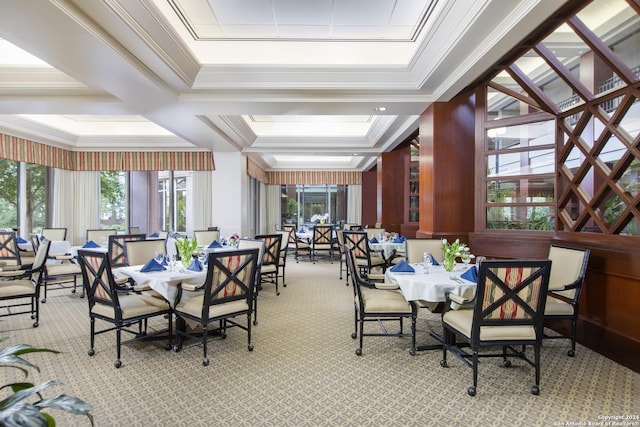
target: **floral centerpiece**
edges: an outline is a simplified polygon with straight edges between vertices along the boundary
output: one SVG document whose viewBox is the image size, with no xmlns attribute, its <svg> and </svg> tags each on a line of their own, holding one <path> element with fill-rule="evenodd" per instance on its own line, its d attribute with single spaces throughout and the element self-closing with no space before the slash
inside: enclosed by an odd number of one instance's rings
<svg viewBox="0 0 640 427">
<path fill-rule="evenodd" d="M 229 242 L 230 246 L 237 247 L 238 245 L 239 238 L 238 234 L 235 233 L 229 237 Z"/>
<path fill-rule="evenodd" d="M 315 214 L 310 218 L 311 222 L 323 224 L 329 219 L 329 214 L 327 213 L 323 213 L 325 214 Z"/>
<path fill-rule="evenodd" d="M 456 260 L 457 257 L 464 258 L 471 258 L 474 256 L 470 252 L 469 248 L 466 244 L 462 243 L 457 239 L 453 242 L 449 243 L 446 239 L 442 239 L 441 246 L 444 258 L 443 265 L 446 271 L 451 271 L 454 269 Z"/>
<path fill-rule="evenodd" d="M 195 238 L 191 239 L 187 237 L 180 239 L 176 239 L 176 246 L 178 250 L 179 256 L 181 257 L 181 261 L 184 266 L 189 266 L 192 261 L 192 255 L 196 250 L 197 246 L 197 242 Z"/>
<path fill-rule="evenodd" d="M 390 232 L 385 232 L 384 235 L 384 241 L 387 241 L 388 242 L 392 240 L 392 236 Z"/>
</svg>

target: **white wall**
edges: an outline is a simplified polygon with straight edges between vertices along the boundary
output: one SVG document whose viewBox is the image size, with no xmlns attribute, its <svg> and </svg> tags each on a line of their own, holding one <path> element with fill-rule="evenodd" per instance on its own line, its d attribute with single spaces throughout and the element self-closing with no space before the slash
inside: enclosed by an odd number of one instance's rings
<svg viewBox="0 0 640 427">
<path fill-rule="evenodd" d="M 215 153 L 215 170 L 213 174 L 213 202 L 213 224 L 220 227 L 222 237 L 227 237 L 235 233 L 244 237 L 249 231 L 247 210 L 248 202 L 248 177 L 246 167 L 246 157 L 240 153 Z"/>
</svg>

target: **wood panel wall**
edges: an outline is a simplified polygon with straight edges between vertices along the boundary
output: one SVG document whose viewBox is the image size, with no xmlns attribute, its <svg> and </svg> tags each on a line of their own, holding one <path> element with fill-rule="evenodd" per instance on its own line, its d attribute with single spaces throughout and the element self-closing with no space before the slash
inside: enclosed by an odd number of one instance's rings
<svg viewBox="0 0 640 427">
<path fill-rule="evenodd" d="M 434 103 L 421 115 L 419 135 L 420 145 L 420 177 L 419 181 L 420 193 L 420 222 L 416 237 L 444 237 L 449 238 L 464 237 L 473 230 L 474 222 L 475 118 L 475 96 L 473 92 L 466 92 L 445 103 Z"/>
<path fill-rule="evenodd" d="M 377 171 L 375 170 L 363 172 L 362 177 L 362 226 L 368 225 L 372 228 L 377 221 Z"/>
</svg>

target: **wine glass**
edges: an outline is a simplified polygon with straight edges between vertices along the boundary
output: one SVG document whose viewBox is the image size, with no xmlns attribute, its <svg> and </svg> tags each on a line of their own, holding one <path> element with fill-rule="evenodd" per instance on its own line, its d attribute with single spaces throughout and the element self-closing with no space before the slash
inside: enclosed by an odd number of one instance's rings
<svg viewBox="0 0 640 427">
<path fill-rule="evenodd" d="M 464 265 L 464 266 L 465 271 L 468 267 L 471 260 L 471 256 L 469 255 L 461 257 L 461 259 Z"/>
<path fill-rule="evenodd" d="M 200 250 L 198 253 L 198 259 L 202 265 L 204 265 L 207 253 L 203 250 Z"/>
<path fill-rule="evenodd" d="M 175 255 L 171 255 L 169 258 L 168 263 L 169 267 L 169 271 L 174 271 L 176 264 L 176 257 Z"/>
<path fill-rule="evenodd" d="M 160 263 L 161 265 L 164 260 L 164 254 L 160 251 L 156 251 L 154 255 L 154 259 L 159 263 Z"/>
</svg>

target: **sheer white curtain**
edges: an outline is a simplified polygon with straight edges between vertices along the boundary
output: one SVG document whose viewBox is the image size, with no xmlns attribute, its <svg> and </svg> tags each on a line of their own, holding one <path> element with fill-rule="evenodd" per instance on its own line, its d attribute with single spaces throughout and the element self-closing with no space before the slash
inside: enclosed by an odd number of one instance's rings
<svg viewBox="0 0 640 427">
<path fill-rule="evenodd" d="M 267 229 L 269 233 L 275 232 L 275 224 L 279 225 L 281 222 L 281 185 L 266 185 L 266 219 Z"/>
<path fill-rule="evenodd" d="M 362 185 L 349 185 L 347 188 L 347 223 L 361 224 L 362 210 Z"/>
<path fill-rule="evenodd" d="M 100 189 L 100 177 L 99 172 L 76 172 L 59 169 L 54 169 L 54 179 L 52 217 L 52 227 L 67 227 L 67 239 L 73 244 L 81 244 L 85 242 L 87 229 L 100 228 L 99 215 Z"/>
<path fill-rule="evenodd" d="M 267 204 L 267 185 L 262 182 L 258 182 L 259 194 L 259 229 L 261 233 L 273 233 L 272 226 L 268 223 Z"/>
<path fill-rule="evenodd" d="M 212 177 L 212 173 L 208 171 L 194 171 L 192 174 L 192 206 L 193 230 L 200 230 L 206 229 L 210 226 L 214 226 L 212 215 L 213 210 L 212 203 L 213 184 Z"/>
</svg>

